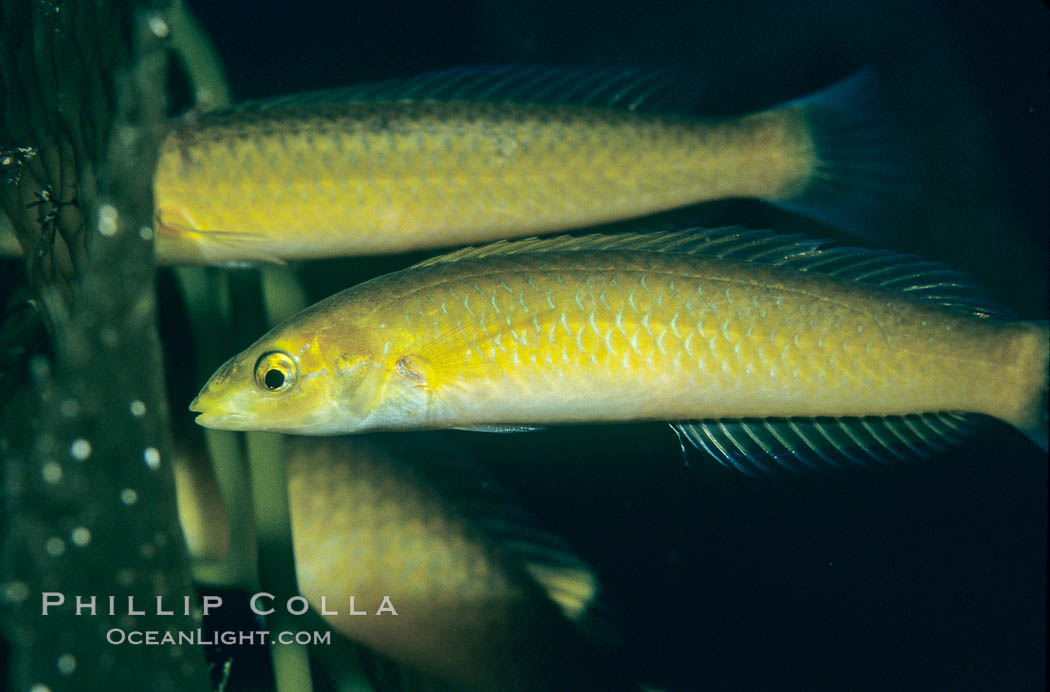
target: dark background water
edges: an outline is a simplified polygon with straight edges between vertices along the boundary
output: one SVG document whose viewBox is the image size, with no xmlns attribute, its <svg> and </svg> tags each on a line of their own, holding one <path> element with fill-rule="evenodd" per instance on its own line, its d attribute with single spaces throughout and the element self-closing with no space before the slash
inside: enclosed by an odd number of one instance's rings
<svg viewBox="0 0 1050 692">
<path fill-rule="evenodd" d="M 625 658 L 637 679 L 672 689 L 1041 689 L 1045 688 L 1047 463 L 1045 455 L 1012 429 L 990 422 L 966 445 L 942 457 L 891 469 L 756 482 L 719 467 L 693 451 L 684 463 L 676 438 L 664 425 L 572 427 L 516 436 L 449 433 L 599 570 L 609 603 L 622 613 Z M 255 98 L 471 63 L 595 63 L 668 67 L 694 77 L 708 113 L 738 113 L 799 96 L 871 64 L 879 69 L 903 133 L 915 151 L 922 195 L 881 237 L 882 243 L 970 270 L 1000 300 L 1028 319 L 1047 319 L 1048 13 L 1039 2 L 694 2 L 573 2 L 369 3 L 240 1 L 191 3 L 219 49 L 237 99 Z M 698 212 L 712 224 L 731 223 L 831 235 L 834 230 L 751 203 L 713 204 Z M 316 298 L 409 262 L 411 257 L 314 263 L 308 278 Z M 174 381 L 175 396 L 200 384 Z M 247 333 L 231 354 L 258 336 Z"/>
</svg>

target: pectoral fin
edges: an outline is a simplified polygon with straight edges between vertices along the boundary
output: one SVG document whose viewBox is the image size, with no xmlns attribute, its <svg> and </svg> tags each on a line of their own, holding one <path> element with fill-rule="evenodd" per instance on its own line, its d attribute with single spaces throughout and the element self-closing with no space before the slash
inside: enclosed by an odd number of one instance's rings
<svg viewBox="0 0 1050 692">
<path fill-rule="evenodd" d="M 452 429 L 468 431 L 491 433 L 512 433 L 531 432 L 544 429 L 544 426 L 520 425 L 478 425 L 474 426 L 458 427 Z"/>
<path fill-rule="evenodd" d="M 266 236 L 254 232 L 200 229 L 179 210 L 162 206 L 156 210 L 155 216 L 157 261 L 162 264 L 178 264 L 189 263 L 232 266 L 240 266 L 260 263 L 281 265 L 286 264 L 284 260 L 269 250 Z"/>
</svg>

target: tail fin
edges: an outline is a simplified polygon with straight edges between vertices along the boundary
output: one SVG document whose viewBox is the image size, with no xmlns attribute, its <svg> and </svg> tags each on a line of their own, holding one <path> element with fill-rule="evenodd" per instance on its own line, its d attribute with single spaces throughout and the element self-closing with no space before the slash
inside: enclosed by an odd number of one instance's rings
<svg viewBox="0 0 1050 692">
<path fill-rule="evenodd" d="M 1048 415 L 1048 391 L 1045 381 L 1044 383 L 1039 404 L 1039 415 L 1035 423 L 1022 429 L 1023 432 L 1045 452 L 1050 451 L 1050 444 L 1048 440 L 1048 429 L 1050 429 L 1050 415 Z"/>
<path fill-rule="evenodd" d="M 1029 323 L 1032 330 L 1031 342 L 1033 348 L 1025 349 L 1023 356 L 1025 366 L 1031 368 L 1032 375 L 1031 384 L 1033 385 L 1028 393 L 1022 409 L 1022 415 L 1019 420 L 1010 421 L 1045 452 L 1048 451 L 1048 436 L 1050 436 L 1050 411 L 1048 411 L 1048 389 L 1050 389 L 1050 323 L 1044 321 Z"/>
<path fill-rule="evenodd" d="M 874 70 L 869 68 L 812 95 L 787 103 L 784 107 L 801 107 L 805 116 L 817 161 L 810 182 L 797 197 L 773 201 L 775 205 L 819 220 L 867 238 L 877 237 L 918 194 L 918 183 L 915 162 L 887 106 Z"/>
</svg>

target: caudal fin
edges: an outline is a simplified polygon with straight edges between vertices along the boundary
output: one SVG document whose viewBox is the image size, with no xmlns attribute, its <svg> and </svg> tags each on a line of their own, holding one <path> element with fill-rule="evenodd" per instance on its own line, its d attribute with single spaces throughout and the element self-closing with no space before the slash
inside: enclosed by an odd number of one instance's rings
<svg viewBox="0 0 1050 692">
<path fill-rule="evenodd" d="M 1050 440 L 1048 440 L 1050 425 L 1050 415 L 1048 415 L 1048 391 L 1044 382 L 1044 386 L 1041 391 L 1041 398 L 1038 405 L 1039 411 L 1039 416 L 1033 424 L 1022 429 L 1023 432 L 1045 452 L 1050 451 Z"/>
<path fill-rule="evenodd" d="M 1050 436 L 1050 410 L 1048 410 L 1048 390 L 1050 390 L 1050 322 L 1029 322 L 1032 332 L 1029 340 L 1031 347 L 1023 350 L 1024 366 L 1030 369 L 1030 389 L 1023 395 L 1024 399 L 1020 419 L 1010 421 L 1045 452 L 1048 451 L 1048 436 Z"/>
<path fill-rule="evenodd" d="M 875 72 L 868 68 L 819 92 L 788 103 L 783 107 L 802 107 L 809 128 L 816 164 L 810 181 L 798 196 L 784 200 L 771 200 L 775 205 L 816 219 L 870 239 L 885 232 L 886 225 L 896 218 L 917 197 L 918 185 L 915 163 L 903 136 L 888 108 Z"/>
</svg>

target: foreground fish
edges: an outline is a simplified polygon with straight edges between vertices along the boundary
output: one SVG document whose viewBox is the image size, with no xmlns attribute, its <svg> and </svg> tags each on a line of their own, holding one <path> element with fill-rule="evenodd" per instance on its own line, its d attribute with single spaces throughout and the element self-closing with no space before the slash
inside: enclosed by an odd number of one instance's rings
<svg viewBox="0 0 1050 692">
<path fill-rule="evenodd" d="M 312 434 L 407 428 L 483 428 L 577 422 L 656 420 L 701 422 L 677 425 L 688 440 L 746 471 L 770 462 L 793 468 L 845 459 L 938 448 L 941 439 L 957 437 L 967 421 L 959 412 L 984 413 L 1012 424 L 1046 447 L 1048 325 L 995 319 L 960 274 L 916 258 L 854 248 L 824 247 L 821 241 L 738 228 L 504 242 L 445 255 L 343 291 L 294 316 L 222 366 L 191 405 L 204 427 Z"/>
<path fill-rule="evenodd" d="M 337 632 L 456 690 L 536 690 L 635 689 L 631 685 L 614 681 L 615 667 L 597 660 L 589 631 L 598 584 L 591 570 L 558 539 L 537 528 L 502 492 L 478 478 L 476 470 L 429 444 L 423 449 L 396 450 L 363 438 L 292 438 L 287 443 L 289 498 L 297 578 L 301 591 Z M 206 543 L 193 537 L 201 530 L 193 521 L 187 525 L 191 546 Z M 180 475 L 179 496 L 196 490 Z"/>
<path fill-rule="evenodd" d="M 703 119 L 688 115 L 687 100 L 665 75 L 608 69 L 480 68 L 458 70 L 240 106 L 177 123 L 163 142 L 154 179 L 157 257 L 165 263 L 222 263 L 399 252 L 536 234 L 619 220 L 720 198 L 758 197 L 840 225 L 857 226 L 902 183 L 902 161 L 894 155 L 898 143 L 872 96 L 872 75 L 864 72 L 811 97 L 755 114 L 735 118 Z"/>
</svg>

